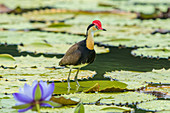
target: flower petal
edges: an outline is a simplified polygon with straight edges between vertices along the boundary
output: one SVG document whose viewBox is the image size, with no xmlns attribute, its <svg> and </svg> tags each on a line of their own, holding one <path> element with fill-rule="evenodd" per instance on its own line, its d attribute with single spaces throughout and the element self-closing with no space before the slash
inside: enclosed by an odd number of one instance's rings
<svg viewBox="0 0 170 113">
<path fill-rule="evenodd" d="M 42 98 L 40 99 L 43 99 L 46 94 L 48 90 L 47 82 L 43 82 L 42 79 L 39 83 L 42 87 L 41 92 L 42 90 Z"/>
<path fill-rule="evenodd" d="M 43 96 L 43 100 L 49 101 L 47 99 L 47 97 L 51 96 L 54 90 L 54 83 L 51 84 L 50 85 L 49 83 L 48 88 L 45 95 Z M 49 99 L 50 99 L 50 98 L 49 97 Z"/>
<path fill-rule="evenodd" d="M 25 104 L 25 102 L 21 102 L 19 101 L 15 104 L 16 106 L 19 105 Z"/>
<path fill-rule="evenodd" d="M 25 109 L 21 109 L 17 111 L 19 112 L 24 112 L 28 110 L 33 108 L 33 106 L 31 106 Z"/>
<path fill-rule="evenodd" d="M 32 90 L 38 83 L 38 81 L 36 80 L 34 80 L 31 87 L 32 87 Z"/>
<path fill-rule="evenodd" d="M 44 101 L 49 101 L 51 99 L 52 95 L 47 96 L 49 97 L 44 98 Z"/>
<path fill-rule="evenodd" d="M 24 88 L 24 94 L 31 98 L 33 100 L 32 94 L 33 90 L 32 89 L 30 85 L 29 87 L 29 85 L 25 83 Z"/>
<path fill-rule="evenodd" d="M 29 97 L 21 93 L 13 93 L 13 95 L 16 101 L 17 101 L 25 103 L 31 103 L 33 100 Z"/>
<path fill-rule="evenodd" d="M 24 89 L 23 88 L 19 88 L 19 93 L 24 93 Z"/>
</svg>

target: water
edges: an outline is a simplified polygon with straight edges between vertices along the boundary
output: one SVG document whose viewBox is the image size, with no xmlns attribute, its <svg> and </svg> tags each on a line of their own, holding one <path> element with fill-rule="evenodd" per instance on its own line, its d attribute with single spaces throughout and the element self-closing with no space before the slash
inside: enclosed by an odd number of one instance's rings
<svg viewBox="0 0 170 113">
<path fill-rule="evenodd" d="M 134 71 L 138 71 L 143 72 L 152 71 L 152 69 L 160 69 L 164 68 L 166 69 L 170 68 L 170 61 L 167 60 L 169 59 L 161 59 L 157 60 L 156 58 L 152 59 L 145 58 L 135 57 L 131 55 L 131 50 L 133 50 L 133 48 L 123 48 L 119 49 L 118 47 L 110 47 L 110 52 L 108 53 L 101 54 L 97 54 L 95 61 L 91 64 L 87 66 L 82 68 L 82 69 L 89 70 L 93 70 L 97 72 L 97 75 L 93 79 L 100 80 L 104 79 L 103 75 L 106 71 L 107 72 L 118 70 Z M 0 48 L 0 54 L 4 54 L 4 53 L 13 55 L 14 56 L 19 56 L 24 55 L 24 56 L 28 54 L 32 56 L 37 57 L 44 54 L 38 54 L 23 52 L 19 53 L 19 52 L 17 49 L 17 45 L 12 45 L 4 46 L 6 45 L 1 45 Z M 52 57 L 56 56 L 59 58 L 60 58 L 64 55 L 46 54 L 48 55 L 43 55 L 47 57 Z"/>
</svg>

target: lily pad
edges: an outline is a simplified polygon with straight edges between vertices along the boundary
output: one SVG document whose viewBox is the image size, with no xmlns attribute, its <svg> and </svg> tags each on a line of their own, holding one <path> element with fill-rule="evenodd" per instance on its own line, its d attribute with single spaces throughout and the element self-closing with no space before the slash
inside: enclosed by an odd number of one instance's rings
<svg viewBox="0 0 170 113">
<path fill-rule="evenodd" d="M 95 85 L 90 88 L 86 91 L 84 92 L 95 92 L 99 91 L 100 86 L 99 83 L 96 83 Z"/>
<path fill-rule="evenodd" d="M 44 42 L 51 44 L 51 45 L 56 44 L 67 44 L 69 43 L 74 44 L 74 43 L 82 40 L 86 38 L 83 38 L 85 37 L 66 34 L 56 33 L 38 32 L 36 31 L 34 32 L 21 32 L 5 31 L 0 31 L 0 43 L 15 44 L 21 44 L 21 43 L 25 45 L 29 44 L 38 43 L 46 43 Z"/>
<path fill-rule="evenodd" d="M 56 97 L 52 96 L 50 100 L 57 103 L 64 105 L 75 105 L 79 103 L 80 101 L 80 99 L 78 98 L 66 98 L 62 96 L 58 97 Z"/>
<path fill-rule="evenodd" d="M 118 104 L 122 105 L 123 103 L 123 105 L 127 104 L 129 105 L 142 102 L 145 101 L 149 101 L 157 98 L 154 96 L 141 93 L 133 92 L 124 92 L 126 93 L 114 94 L 111 96 L 107 98 L 105 98 L 105 97 L 100 100 L 100 103 L 105 104 L 115 104 L 120 105 Z"/>
<path fill-rule="evenodd" d="M 47 22 L 47 23 L 52 21 L 54 22 L 63 21 L 69 19 L 74 18 L 74 15 L 76 14 L 70 13 L 65 13 L 64 12 L 62 13 L 56 11 L 58 10 L 54 9 L 49 10 L 51 9 L 49 9 L 45 9 L 47 10 L 42 10 L 38 11 L 36 10 L 32 12 L 30 12 L 23 14 L 23 18 L 24 17 L 30 20 L 34 20 Z"/>
<path fill-rule="evenodd" d="M 0 61 L 4 61 L 2 62 L 7 61 L 15 61 L 14 57 L 8 54 L 0 54 Z"/>
<path fill-rule="evenodd" d="M 83 36 L 79 36 L 66 34 L 56 33 L 36 32 L 18 32 L 4 31 L 0 31 L 0 43 L 17 44 L 21 44 L 21 43 L 25 46 L 18 46 L 19 50 L 22 51 L 26 51 L 40 53 L 49 53 L 64 54 L 71 45 L 75 44 L 75 43 L 85 39 Z M 101 53 L 107 53 L 109 52 L 109 48 L 95 46 L 96 52 L 100 54 Z"/>
<path fill-rule="evenodd" d="M 7 24 L 8 25 L 4 24 L 6 25 L 1 25 L 0 28 L 5 29 L 11 30 L 11 31 L 15 30 L 13 31 L 19 30 L 23 30 L 36 29 L 41 28 L 46 26 L 46 25 L 38 23 L 32 23 L 26 22 L 28 23 L 21 23 Z"/>
<path fill-rule="evenodd" d="M 45 68 L 41 67 L 43 68 L 24 68 L 8 69 L 0 69 L 0 72 L 2 76 L 3 77 L 7 78 L 9 80 L 26 79 L 24 80 L 32 81 L 36 79 L 42 80 L 46 80 L 57 81 L 67 80 L 68 72 L 69 74 L 69 69 L 65 68 L 66 69 L 51 69 Z M 96 73 L 95 71 L 81 70 L 80 70 L 79 74 L 78 79 L 88 78 L 89 77 L 93 77 Z M 73 69 L 70 77 L 71 80 L 74 80 L 74 75 L 76 74 L 77 70 L 75 69 Z"/>
<path fill-rule="evenodd" d="M 89 88 L 93 87 L 97 82 L 100 86 L 99 93 L 100 91 L 105 92 L 103 91 L 110 92 L 118 92 L 126 90 L 126 87 L 127 85 L 123 83 L 116 81 L 100 80 L 95 80 L 93 81 L 79 81 L 80 87 L 78 87 L 76 86 L 76 82 L 70 82 L 71 89 L 69 91 L 67 87 L 69 86 L 68 85 L 67 82 L 61 83 L 55 83 L 56 90 L 55 88 L 54 93 L 55 94 L 65 94 L 69 93 L 82 92 L 86 92 Z M 110 90 L 105 90 L 109 88 L 110 88 Z"/>
<path fill-rule="evenodd" d="M 140 72 L 124 71 L 118 71 L 108 72 L 103 76 L 105 77 L 109 77 L 113 79 L 119 80 L 121 82 L 128 84 L 127 88 L 130 89 L 138 89 L 138 88 L 147 86 L 147 84 L 152 82 L 153 83 L 169 83 L 170 80 L 168 76 L 169 76 L 169 72 L 170 70 L 167 70 L 163 69 L 161 70 L 154 70 L 151 72 Z"/>
<path fill-rule="evenodd" d="M 88 113 L 95 113 L 93 112 L 103 113 L 114 112 L 118 113 L 129 112 L 133 112 L 134 110 L 134 109 L 126 107 L 121 107 L 115 106 L 111 105 L 113 106 L 99 105 L 84 105 L 84 107 L 85 113 L 87 112 Z M 73 113 L 75 109 L 76 106 L 64 106 L 60 108 L 52 108 L 54 109 L 46 108 L 41 108 L 42 113 L 43 112 L 54 113 L 64 113 L 69 112 Z"/>
<path fill-rule="evenodd" d="M 20 53 L 21 52 L 26 52 L 24 51 L 28 52 L 41 53 L 60 54 L 65 54 L 67 50 L 72 46 L 68 44 L 58 44 L 52 45 L 45 43 L 34 43 L 29 45 L 19 46 Z M 101 53 L 105 53 L 109 52 L 109 48 L 101 47 L 99 47 L 95 45 L 95 47 L 94 47 L 96 51 L 96 53 L 100 54 Z"/>
<path fill-rule="evenodd" d="M 11 55 L 7 54 L 1 54 L 0 57 L 1 61 L 0 59 L 0 65 L 3 65 L 5 67 L 16 67 L 14 66 L 21 67 L 52 67 L 56 66 L 55 67 L 59 66 L 59 61 L 62 59 L 55 58 L 57 57 L 49 58 L 43 56 L 37 57 L 32 57 L 28 55 L 27 56 L 13 57 Z"/>
<path fill-rule="evenodd" d="M 164 47 L 166 48 L 160 47 L 156 48 L 140 48 L 136 50 L 134 50 L 130 53 L 133 55 L 137 56 L 141 56 L 142 54 L 142 56 L 151 58 L 151 56 L 157 58 L 157 57 L 162 58 L 169 58 L 170 56 L 170 47 Z"/>
<path fill-rule="evenodd" d="M 118 104 L 124 105 L 128 103 L 130 106 L 130 104 L 138 102 L 139 103 L 143 101 L 147 101 L 152 100 L 157 98 L 154 96 L 141 93 L 133 92 L 126 92 L 124 93 L 101 93 L 85 94 L 83 93 L 79 94 L 75 94 L 65 95 L 63 96 L 72 97 L 77 97 L 81 98 L 82 102 L 85 103 L 93 103 L 93 104 L 97 102 L 101 104 L 113 104 L 120 105 Z"/>
<path fill-rule="evenodd" d="M 53 81 L 58 81 L 67 80 L 69 69 L 61 69 L 53 70 L 55 69 L 37 68 L 17 68 L 15 69 L 0 69 L 0 72 L 3 78 L 0 79 L 0 93 L 11 93 L 18 92 L 18 88 L 22 86 L 26 83 L 30 84 L 35 80 Z M 97 72 L 85 70 L 80 70 L 79 73 L 78 79 L 88 79 L 89 77 L 93 77 L 96 73 Z M 65 82 L 64 88 L 63 85 L 63 83 L 60 83 L 59 88 L 58 87 L 55 88 L 57 88 L 56 91 L 58 91 L 59 94 L 67 93 L 67 83 Z M 72 70 L 71 76 L 70 79 L 73 80 L 76 73 L 76 70 Z M 61 91 L 64 90 L 64 92 L 60 92 L 60 89 Z M 62 87 L 61 89 L 60 88 L 60 87 Z M 76 84 L 75 85 L 76 87 Z"/>
<path fill-rule="evenodd" d="M 143 103 L 137 105 L 137 108 L 140 109 L 147 110 L 155 112 L 156 111 L 165 112 L 163 111 L 167 112 L 165 111 L 170 111 L 169 107 L 170 109 L 170 101 L 168 100 L 154 100 L 152 101 L 151 101 Z"/>
<path fill-rule="evenodd" d="M 2 25 L 8 25 L 14 23 L 12 24 L 16 23 L 15 24 L 23 22 L 21 23 L 26 22 L 27 22 L 29 21 L 25 18 L 19 15 L 15 15 L 11 14 L 12 15 L 6 14 L 1 14 L 0 17 L 1 18 L 0 23 Z"/>
</svg>

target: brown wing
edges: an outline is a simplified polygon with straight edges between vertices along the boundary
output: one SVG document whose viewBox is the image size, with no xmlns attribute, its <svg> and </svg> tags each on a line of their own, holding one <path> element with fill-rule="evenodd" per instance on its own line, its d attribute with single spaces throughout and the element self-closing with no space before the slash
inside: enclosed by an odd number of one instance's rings
<svg viewBox="0 0 170 113">
<path fill-rule="evenodd" d="M 81 56 L 81 51 L 79 49 L 79 45 L 78 44 L 74 44 L 74 45 L 70 47 L 62 59 L 59 63 L 60 66 L 71 65 L 76 65 L 79 60 Z"/>
</svg>

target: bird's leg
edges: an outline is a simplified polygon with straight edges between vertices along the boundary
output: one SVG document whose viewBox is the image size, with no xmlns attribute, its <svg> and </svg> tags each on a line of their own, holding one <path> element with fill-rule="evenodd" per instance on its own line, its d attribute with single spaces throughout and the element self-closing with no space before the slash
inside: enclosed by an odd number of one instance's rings
<svg viewBox="0 0 170 113">
<path fill-rule="evenodd" d="M 70 69 L 67 81 L 68 83 L 68 89 L 72 88 L 70 86 L 70 77 L 72 68 L 70 68 Z"/>
<path fill-rule="evenodd" d="M 74 79 L 77 84 L 77 86 L 80 86 L 77 79 L 80 68 L 78 68 L 77 71 L 76 75 Z"/>
</svg>

